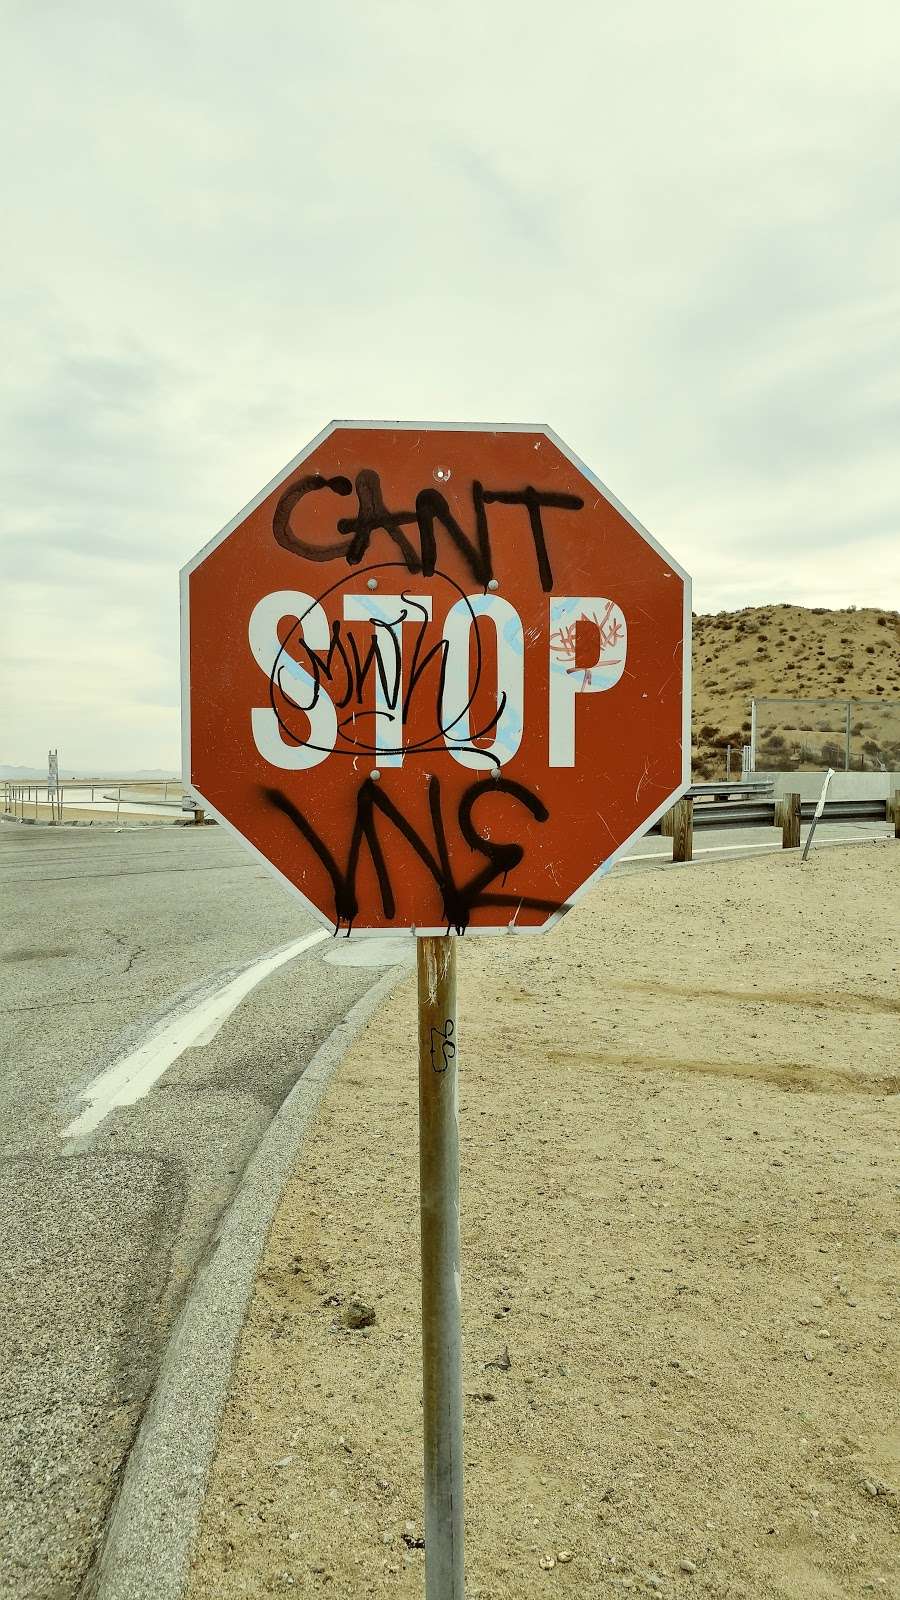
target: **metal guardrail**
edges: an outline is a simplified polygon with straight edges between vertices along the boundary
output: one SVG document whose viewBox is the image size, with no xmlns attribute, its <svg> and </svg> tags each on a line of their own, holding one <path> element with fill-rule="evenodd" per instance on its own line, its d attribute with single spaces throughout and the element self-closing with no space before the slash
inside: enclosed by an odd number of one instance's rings
<svg viewBox="0 0 900 1600">
<path fill-rule="evenodd" d="M 2 815 L 8 819 L 36 822 L 48 808 L 53 821 L 62 821 L 64 807 L 86 810 L 99 803 L 104 811 L 114 806 L 117 821 L 122 808 L 134 810 L 144 807 L 156 810 L 181 811 L 181 780 L 138 780 L 118 781 L 114 779 L 60 781 L 54 785 L 44 781 L 32 779 L 17 780 L 3 779 L 2 784 Z M 135 786 L 144 789 L 144 793 L 134 793 Z M 171 789 L 174 798 L 167 798 Z"/>
<path fill-rule="evenodd" d="M 734 800 L 727 797 L 747 790 L 747 785 L 707 784 L 692 786 L 687 795 L 694 800 L 693 827 L 776 827 L 776 800 L 759 796 L 758 790 L 773 787 L 771 780 L 754 784 L 754 797 Z M 865 800 L 851 798 L 826 801 L 822 821 L 884 821 L 890 818 L 890 800 L 876 798 Z M 26 808 L 36 816 L 38 803 L 48 804 L 47 785 L 3 781 L 3 814 L 25 820 Z M 129 804 L 159 804 L 161 801 L 145 801 L 123 794 L 103 795 L 110 801 L 124 800 Z M 813 818 L 817 802 L 812 799 L 801 803 L 801 819 L 808 821 Z M 73 788 L 103 792 L 114 785 L 72 784 Z M 182 801 L 172 802 L 163 799 L 162 804 L 172 809 L 187 809 Z M 64 786 L 60 785 L 58 797 L 60 812 L 64 801 Z M 659 834 L 664 830 L 660 821 L 649 832 Z M 706 797 L 708 804 L 696 804 L 697 800 Z"/>
<path fill-rule="evenodd" d="M 171 809 L 179 810 L 183 808 L 181 799 L 168 799 L 166 794 L 158 796 L 147 796 L 130 793 L 127 785 L 117 786 L 117 793 L 109 793 L 103 792 L 102 798 L 111 801 L 120 800 L 132 806 L 165 806 Z"/>
<path fill-rule="evenodd" d="M 774 777 L 765 778 L 693 784 L 688 791 L 688 796 L 696 801 L 707 799 L 712 800 L 718 805 L 726 801 L 731 797 L 758 796 L 774 795 Z"/>
<path fill-rule="evenodd" d="M 775 827 L 775 799 L 750 799 L 736 802 L 721 801 L 705 806 L 695 805 L 693 813 L 693 827 Z M 826 801 L 822 821 L 886 821 L 888 802 L 884 799 L 859 800 L 852 798 Z M 812 820 L 817 801 L 808 800 L 801 803 L 801 820 Z M 651 831 L 658 834 L 662 831 L 661 824 L 657 824 Z"/>
</svg>

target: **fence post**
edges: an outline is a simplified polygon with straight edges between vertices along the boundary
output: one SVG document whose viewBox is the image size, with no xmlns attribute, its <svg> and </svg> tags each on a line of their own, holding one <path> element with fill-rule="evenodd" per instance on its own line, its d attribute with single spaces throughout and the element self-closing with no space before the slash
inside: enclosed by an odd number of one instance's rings
<svg viewBox="0 0 900 1600">
<path fill-rule="evenodd" d="M 900 839 L 900 789 L 895 789 L 891 798 L 889 798 L 886 804 L 886 819 L 889 823 L 893 819 L 895 834 L 895 838 Z"/>
<path fill-rule="evenodd" d="M 845 752 L 845 771 L 850 771 L 851 745 L 852 701 L 848 699 L 846 713 Z"/>
<path fill-rule="evenodd" d="M 692 860 L 693 826 L 693 797 L 683 796 L 672 809 L 673 862 L 688 862 Z"/>
<path fill-rule="evenodd" d="M 800 842 L 801 810 L 801 798 L 799 793 L 787 793 L 782 798 L 782 847 L 786 849 L 791 848 L 799 848 Z"/>
</svg>

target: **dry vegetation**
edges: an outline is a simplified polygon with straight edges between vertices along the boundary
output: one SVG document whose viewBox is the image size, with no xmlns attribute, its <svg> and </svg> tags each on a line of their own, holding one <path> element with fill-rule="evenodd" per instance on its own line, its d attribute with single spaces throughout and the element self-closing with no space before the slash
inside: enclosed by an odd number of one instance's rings
<svg viewBox="0 0 900 1600">
<path fill-rule="evenodd" d="M 830 610 L 789 605 L 774 605 L 693 617 L 693 764 L 695 777 L 714 777 L 724 773 L 725 745 L 733 744 L 733 771 L 740 768 L 740 746 L 749 740 L 751 697 L 843 698 L 900 701 L 900 612 L 869 609 Z M 808 719 L 798 715 L 791 727 L 769 729 L 773 744 L 769 766 L 819 765 L 823 749 L 828 757 L 828 731 L 837 734 L 843 763 L 840 730 L 820 714 L 825 708 L 812 708 Z M 853 724 L 852 743 L 854 764 L 900 766 L 900 712 L 891 717 L 876 705 L 865 709 Z M 805 742 L 809 748 L 809 758 L 802 756 Z"/>
</svg>

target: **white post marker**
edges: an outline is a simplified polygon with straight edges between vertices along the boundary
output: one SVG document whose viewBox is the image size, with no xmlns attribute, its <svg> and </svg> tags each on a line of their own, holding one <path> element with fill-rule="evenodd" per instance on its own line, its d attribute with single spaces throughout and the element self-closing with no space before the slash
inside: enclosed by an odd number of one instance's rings
<svg viewBox="0 0 900 1600">
<path fill-rule="evenodd" d="M 801 866 L 806 860 L 817 824 L 823 813 L 828 789 L 831 780 L 835 774 L 834 769 L 829 768 L 826 774 L 820 795 L 808 833 L 801 859 Z"/>
</svg>

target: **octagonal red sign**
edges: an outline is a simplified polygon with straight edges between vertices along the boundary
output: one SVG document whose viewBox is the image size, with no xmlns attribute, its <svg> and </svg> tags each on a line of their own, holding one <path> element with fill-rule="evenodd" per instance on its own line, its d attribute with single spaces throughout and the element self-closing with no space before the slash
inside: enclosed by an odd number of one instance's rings
<svg viewBox="0 0 900 1600">
<path fill-rule="evenodd" d="M 524 932 L 545 929 L 683 792 L 689 780 L 690 582 L 683 571 L 547 427 L 333 422 L 182 571 L 184 774 L 197 801 L 238 834 L 326 923 L 343 932 Z"/>
</svg>

